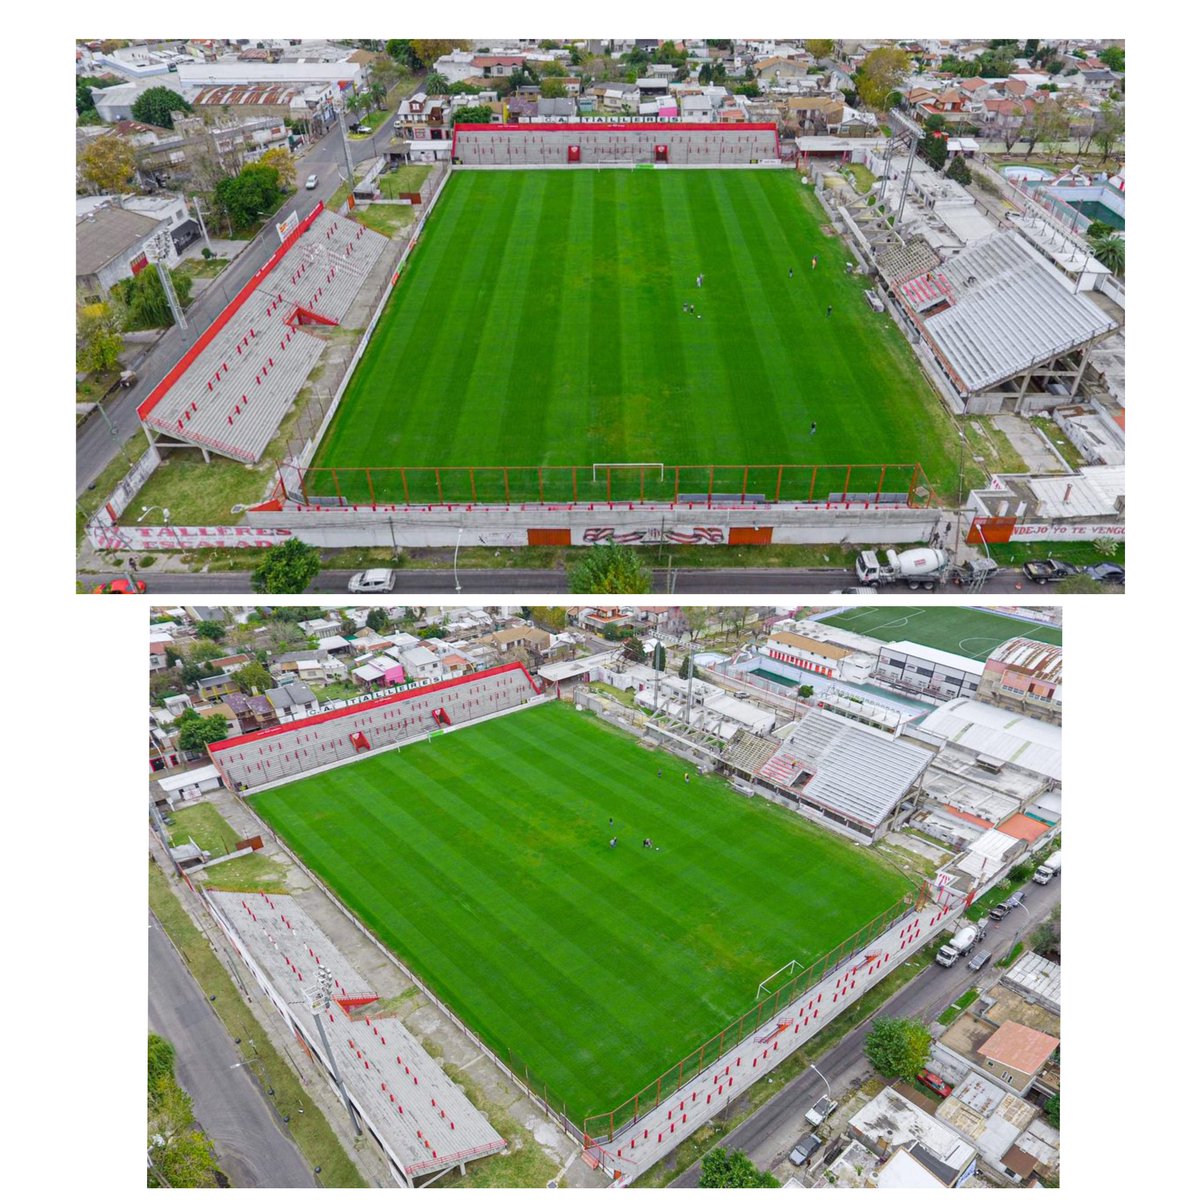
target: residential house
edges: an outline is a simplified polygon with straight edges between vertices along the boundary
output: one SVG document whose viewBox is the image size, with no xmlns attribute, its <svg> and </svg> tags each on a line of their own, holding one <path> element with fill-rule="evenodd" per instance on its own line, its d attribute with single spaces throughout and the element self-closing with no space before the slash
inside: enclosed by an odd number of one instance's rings
<svg viewBox="0 0 1200 1200">
<path fill-rule="evenodd" d="M 394 124 L 394 130 L 398 137 L 413 141 L 448 140 L 452 138 L 453 130 L 449 123 L 450 105 L 447 98 L 428 96 L 421 91 L 401 102 Z"/>
<path fill-rule="evenodd" d="M 847 1129 L 850 1136 L 885 1161 L 879 1172 L 879 1187 L 931 1186 L 957 1187 L 974 1172 L 978 1155 L 974 1146 L 956 1132 L 925 1111 L 892 1087 L 886 1087 L 851 1117 Z"/>
<path fill-rule="evenodd" d="M 237 685 L 228 674 L 220 674 L 198 680 L 195 686 L 199 699 L 203 701 L 213 701 L 237 691 Z"/>
<path fill-rule="evenodd" d="M 454 50 L 450 54 L 444 55 L 435 61 L 433 68 L 434 72 L 443 76 L 448 83 L 465 82 L 477 74 L 474 64 L 476 56 L 472 51 Z"/>
<path fill-rule="evenodd" d="M 244 653 L 240 653 L 211 660 L 212 667 L 217 671 L 228 674 L 232 674 L 255 661 L 254 656 Z"/>
<path fill-rule="evenodd" d="M 313 686 L 322 686 L 337 680 L 346 679 L 347 669 L 344 663 L 331 655 L 320 651 L 295 651 L 282 654 L 273 659 L 270 668 L 274 676 L 279 679 L 282 674 L 291 674 L 297 680 Z"/>
<path fill-rule="evenodd" d="M 934 1053 L 953 1074 L 964 1068 L 978 1072 L 1010 1093 L 1025 1098 L 1032 1094 L 1042 1098 L 1057 1094 L 1060 1084 L 1057 1054 L 1060 1043 L 1060 1016 L 1046 1007 L 1009 988 L 1007 978 L 1003 985 L 994 987 L 985 1000 L 961 1013 L 937 1041 Z"/>
<path fill-rule="evenodd" d="M 761 84 L 770 86 L 808 77 L 809 62 L 772 55 L 754 64 L 754 70 Z"/>
<path fill-rule="evenodd" d="M 820 135 L 833 128 L 840 128 L 845 117 L 846 107 L 842 101 L 825 96 L 789 96 L 783 104 L 783 120 L 786 125 L 793 126 L 803 134 Z"/>
<path fill-rule="evenodd" d="M 436 682 L 444 678 L 444 672 L 438 656 L 430 649 L 422 645 L 399 652 L 399 660 L 405 670 L 407 677 L 423 683 Z"/>
<path fill-rule="evenodd" d="M 636 85 L 619 82 L 608 82 L 594 86 L 591 90 L 596 100 L 596 109 L 601 112 L 619 113 L 624 111 L 635 112 L 640 100 L 640 94 Z"/>
<path fill-rule="evenodd" d="M 299 622 L 299 626 L 307 638 L 319 639 L 340 634 L 341 624 L 341 619 L 323 618 L 319 618 Z"/>
<path fill-rule="evenodd" d="M 273 727 L 280 723 L 274 708 L 268 696 L 258 695 L 247 696 L 239 691 L 224 696 L 224 703 L 232 713 L 240 733 L 245 733 Z"/>
<path fill-rule="evenodd" d="M 470 660 L 462 653 L 455 651 L 442 657 L 440 661 L 444 677 L 450 679 L 457 678 L 474 669 Z"/>
<path fill-rule="evenodd" d="M 404 683 L 408 674 L 405 667 L 397 655 L 380 654 L 361 659 L 350 672 L 351 679 L 362 686 L 377 687 L 386 687 Z"/>
<path fill-rule="evenodd" d="M 536 653 L 541 653 L 549 649 L 553 635 L 533 625 L 521 624 L 502 629 L 479 638 L 477 643 L 494 647 L 502 656 L 511 654 L 516 650 L 524 650 Z"/>
<path fill-rule="evenodd" d="M 1062 648 L 1028 638 L 1018 637 L 1009 640 L 992 652 L 984 666 L 977 692 L 980 701 L 1038 718 L 1057 725 L 1062 724 Z"/>
<path fill-rule="evenodd" d="M 170 665 L 168 653 L 173 644 L 173 638 L 157 631 L 155 626 L 151 626 L 150 631 L 149 656 L 149 668 L 151 672 L 155 672 L 167 669 Z"/>
<path fill-rule="evenodd" d="M 318 712 L 320 703 L 306 683 L 296 682 L 281 687 L 270 689 L 266 692 L 266 698 L 272 706 L 279 722 L 294 720 Z"/>
<path fill-rule="evenodd" d="M 488 79 L 509 76 L 524 66 L 526 59 L 524 55 L 476 55 L 472 62 L 473 74 Z"/>
<path fill-rule="evenodd" d="M 575 116 L 576 110 L 575 101 L 567 96 L 562 98 L 538 99 L 536 103 L 536 116 L 538 120 L 570 120 Z"/>
</svg>

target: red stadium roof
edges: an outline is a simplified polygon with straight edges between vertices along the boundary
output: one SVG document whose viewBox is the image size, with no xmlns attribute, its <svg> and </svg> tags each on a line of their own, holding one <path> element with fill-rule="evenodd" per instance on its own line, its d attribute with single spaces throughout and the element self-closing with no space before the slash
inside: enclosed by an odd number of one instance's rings
<svg viewBox="0 0 1200 1200">
<path fill-rule="evenodd" d="M 415 696 L 426 695 L 474 681 L 513 671 L 523 672 L 536 693 L 538 688 L 522 663 L 510 663 L 488 669 L 363 702 L 280 725 L 211 743 L 208 748 L 210 753 L 277 737 L 284 733 L 321 724 L 328 721 L 398 703 Z"/>
<path fill-rule="evenodd" d="M 715 123 L 640 122 L 620 123 L 594 122 L 590 123 L 531 123 L 509 124 L 481 124 L 463 123 L 455 126 L 456 133 L 460 131 L 524 132 L 531 131 L 595 131 L 599 130 L 616 131 L 620 130 L 713 132 L 728 127 Z M 754 123 L 742 123 L 736 126 L 736 132 L 744 132 L 748 130 L 766 130 L 775 131 L 775 124 L 767 122 Z"/>
</svg>

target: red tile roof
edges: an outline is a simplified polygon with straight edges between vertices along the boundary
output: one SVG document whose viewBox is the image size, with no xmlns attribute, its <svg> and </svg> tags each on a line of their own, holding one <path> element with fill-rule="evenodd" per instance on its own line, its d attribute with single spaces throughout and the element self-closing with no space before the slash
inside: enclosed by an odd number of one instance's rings
<svg viewBox="0 0 1200 1200">
<path fill-rule="evenodd" d="M 1016 814 L 997 827 L 999 831 L 1008 835 L 1030 843 L 1034 842 L 1044 835 L 1049 827 L 1045 824 L 1023 814 Z"/>
</svg>

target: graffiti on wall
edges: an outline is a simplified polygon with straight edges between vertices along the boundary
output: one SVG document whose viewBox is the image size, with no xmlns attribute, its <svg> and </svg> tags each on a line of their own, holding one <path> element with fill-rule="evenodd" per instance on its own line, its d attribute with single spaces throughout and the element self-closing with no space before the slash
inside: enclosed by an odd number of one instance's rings
<svg viewBox="0 0 1200 1200">
<path fill-rule="evenodd" d="M 611 541 L 618 544 L 658 544 L 662 542 L 677 544 L 720 544 L 724 542 L 724 530 L 718 527 L 692 527 L 688 529 L 663 528 L 658 526 L 618 533 L 613 526 L 587 528 L 582 535 L 584 543 L 591 544 Z"/>
</svg>

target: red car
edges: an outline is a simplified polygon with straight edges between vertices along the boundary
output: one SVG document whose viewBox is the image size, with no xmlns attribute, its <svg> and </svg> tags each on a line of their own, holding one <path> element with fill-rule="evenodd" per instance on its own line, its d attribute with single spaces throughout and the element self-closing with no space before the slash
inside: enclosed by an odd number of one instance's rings
<svg viewBox="0 0 1200 1200">
<path fill-rule="evenodd" d="M 93 589 L 93 594 L 137 594 L 146 592 L 147 587 L 144 581 L 138 580 L 131 586 L 130 581 L 123 577 L 111 580 L 106 583 L 98 585 Z"/>
<path fill-rule="evenodd" d="M 949 1097 L 953 1089 L 949 1084 L 938 1075 L 924 1068 L 916 1076 L 916 1081 L 943 1098 Z"/>
</svg>

